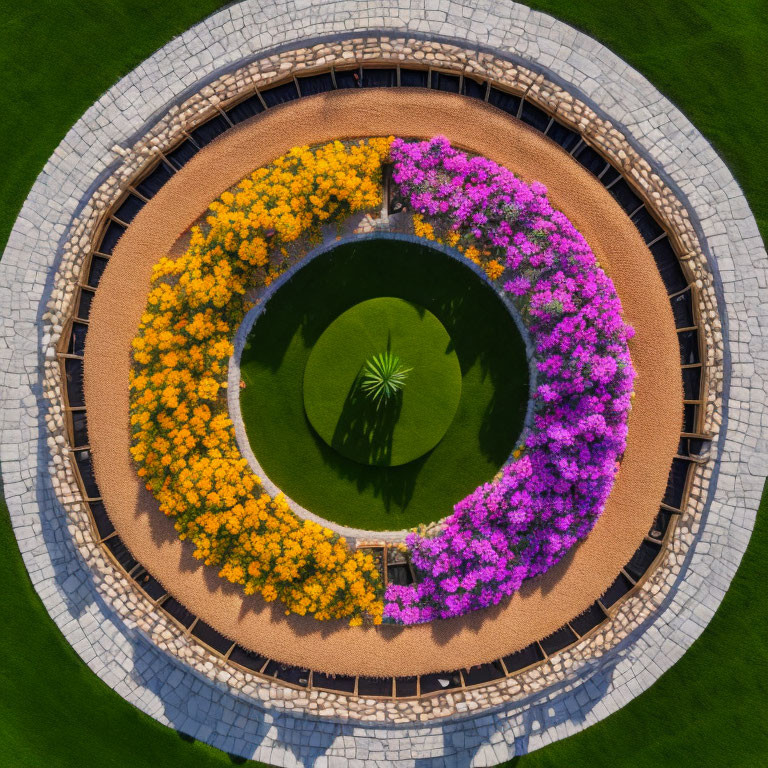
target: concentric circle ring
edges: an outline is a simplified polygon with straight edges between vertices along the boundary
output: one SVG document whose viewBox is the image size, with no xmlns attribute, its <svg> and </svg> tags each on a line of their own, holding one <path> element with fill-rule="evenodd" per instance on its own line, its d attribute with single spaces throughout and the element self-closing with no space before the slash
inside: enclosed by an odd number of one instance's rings
<svg viewBox="0 0 768 768">
<path fill-rule="evenodd" d="M 435 447 L 445 434 L 454 418 L 461 394 L 461 373 L 457 356 L 446 329 L 434 315 L 424 308 L 401 299 L 379 297 L 355 305 L 334 320 L 323 333 L 311 350 L 303 376 L 303 396 L 306 414 L 311 425 L 328 446 L 358 463 L 380 466 L 399 466 L 416 460 Z M 361 389 L 369 362 L 388 352 L 396 356 L 398 366 L 404 370 L 402 387 L 397 393 L 380 395 L 378 401 Z"/>
<path fill-rule="evenodd" d="M 670 307 L 651 256 L 636 229 L 597 180 L 539 134 L 487 106 L 449 94 L 415 91 L 357 91 L 306 98 L 237 127 L 192 159 L 142 209 L 114 249 L 92 307 L 85 356 L 85 391 L 96 478 L 117 531 L 134 554 L 185 606 L 228 637 L 271 659 L 336 674 L 411 675 L 469 666 L 508 654 L 554 632 L 605 592 L 642 540 L 657 512 L 679 436 L 681 389 L 674 370 L 679 354 Z M 527 181 L 537 178 L 549 188 L 551 202 L 575 223 L 616 285 L 627 320 L 637 331 L 631 350 L 638 379 L 624 462 L 603 516 L 586 541 L 568 559 L 518 593 L 499 609 L 401 630 L 392 628 L 326 627 L 307 617 L 284 617 L 280 609 L 222 585 L 174 537 L 172 521 L 160 518 L 154 499 L 143 488 L 130 459 L 127 420 L 115 419 L 115 413 L 127 413 L 127 380 L 130 345 L 145 305 L 146 293 L 136 288 L 147 285 L 157 253 L 171 250 L 177 237 L 205 211 L 209 202 L 253 169 L 299 144 L 318 142 L 353 134 L 429 136 L 442 132 L 456 145 L 466 147 L 511 168 Z M 348 115 L 357 115 L 351 129 Z"/>
</svg>

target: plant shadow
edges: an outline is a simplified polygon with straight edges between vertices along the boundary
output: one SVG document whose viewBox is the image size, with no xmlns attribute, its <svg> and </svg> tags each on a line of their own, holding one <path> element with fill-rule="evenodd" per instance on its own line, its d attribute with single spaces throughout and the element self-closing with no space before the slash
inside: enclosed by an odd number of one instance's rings
<svg viewBox="0 0 768 768">
<path fill-rule="evenodd" d="M 331 441 L 331 447 L 344 456 L 364 464 L 378 466 L 388 466 L 391 462 L 395 428 L 402 409 L 402 392 L 398 392 L 387 401 L 378 404 L 371 399 L 362 388 L 363 375 L 362 369 L 351 386 L 346 398 Z"/>
<path fill-rule="evenodd" d="M 429 451 L 417 459 L 402 465 L 394 466 L 364 464 L 348 458 L 322 440 L 307 422 L 310 431 L 324 462 L 339 478 L 354 483 L 359 492 L 372 490 L 374 497 L 380 500 L 385 512 L 407 509 L 415 490 L 418 476 L 433 451 Z M 379 455 L 384 456 L 391 447 L 391 441 L 383 436 Z"/>
</svg>

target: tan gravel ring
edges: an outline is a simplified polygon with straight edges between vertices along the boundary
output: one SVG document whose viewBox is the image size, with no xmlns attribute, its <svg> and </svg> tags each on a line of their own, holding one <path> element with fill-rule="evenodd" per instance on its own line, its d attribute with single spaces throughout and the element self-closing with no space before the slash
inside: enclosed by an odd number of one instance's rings
<svg viewBox="0 0 768 768">
<path fill-rule="evenodd" d="M 404 89 L 333 92 L 274 109 L 232 129 L 200 152 L 145 205 L 116 246 L 95 296 L 86 343 L 84 381 L 90 439 L 97 482 L 116 530 L 140 562 L 188 609 L 243 646 L 282 662 L 336 674 L 398 676 L 461 668 L 499 658 L 553 632 L 593 603 L 608 587 L 639 545 L 656 515 L 679 438 L 682 396 L 677 339 L 669 302 L 652 257 L 637 230 L 600 182 L 551 141 L 492 107 L 451 94 Z M 455 144 L 486 156 L 512 169 L 527 181 L 538 180 L 547 185 L 553 205 L 563 211 L 582 232 L 616 286 L 627 319 L 638 331 L 630 347 L 638 374 L 635 409 L 630 418 L 627 452 L 606 510 L 593 532 L 565 561 L 499 607 L 457 619 L 409 628 L 355 628 L 298 617 L 285 617 L 280 606 L 247 596 L 191 557 L 191 546 L 178 540 L 171 520 L 162 516 L 153 497 L 143 489 L 129 455 L 128 392 L 130 345 L 146 302 L 151 268 L 217 196 L 252 170 L 299 144 L 390 133 L 405 136 L 445 135 Z"/>
</svg>

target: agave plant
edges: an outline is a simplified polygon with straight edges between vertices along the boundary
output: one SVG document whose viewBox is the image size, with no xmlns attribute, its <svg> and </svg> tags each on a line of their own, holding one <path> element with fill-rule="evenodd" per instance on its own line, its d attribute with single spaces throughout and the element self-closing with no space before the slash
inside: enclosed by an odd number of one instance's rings
<svg viewBox="0 0 768 768">
<path fill-rule="evenodd" d="M 387 402 L 401 391 L 404 386 L 407 375 L 412 369 L 403 367 L 398 356 L 387 350 L 387 351 L 374 356 L 367 360 L 364 366 L 361 385 L 361 389 L 369 399 L 376 403 L 377 410 L 382 404 Z"/>
</svg>

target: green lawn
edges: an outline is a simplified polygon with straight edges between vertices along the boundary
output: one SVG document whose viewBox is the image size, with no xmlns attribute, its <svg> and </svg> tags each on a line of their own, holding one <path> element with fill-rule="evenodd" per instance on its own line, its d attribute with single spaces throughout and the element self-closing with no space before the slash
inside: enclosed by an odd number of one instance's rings
<svg viewBox="0 0 768 768">
<path fill-rule="evenodd" d="M 455 347 L 447 331 L 434 314 L 422 306 L 391 296 L 380 296 L 357 303 L 343 312 L 326 328 L 311 351 L 303 375 L 303 398 L 306 415 L 312 427 L 327 445 L 360 464 L 387 467 L 404 465 L 421 457 L 441 441 L 454 419 L 462 391 L 461 370 Z"/>
<path fill-rule="evenodd" d="M 246 387 L 241 393 L 242 413 L 251 445 L 266 475 L 293 500 L 323 517 L 345 525 L 376 530 L 399 530 L 447 516 L 455 503 L 492 477 L 510 454 L 521 431 L 527 405 L 528 375 L 524 346 L 514 322 L 495 292 L 465 265 L 436 250 L 411 243 L 384 239 L 341 245 L 302 268 L 277 291 L 253 327 L 240 366 Z M 304 375 L 317 360 L 313 350 L 321 348 L 343 313 L 375 297 L 396 297 L 417 304 L 435 315 L 437 328 L 449 336 L 460 367 L 458 406 L 441 440 L 427 440 L 434 448 L 399 466 L 371 466 L 347 457 L 356 440 L 368 441 L 362 433 L 355 438 L 361 415 L 351 401 L 339 404 L 346 407 L 341 426 L 335 421 L 330 422 L 330 441 L 347 442 L 344 452 L 332 447 L 311 428 L 305 410 Z M 397 424 L 391 425 L 394 436 L 401 419 L 406 425 L 425 413 L 436 414 L 438 409 L 410 399 L 419 395 L 427 368 L 425 354 L 411 338 L 402 338 L 404 361 L 416 367 L 407 383 Z M 354 348 L 361 358 L 352 364 L 359 367 L 374 347 L 365 346 L 366 334 L 356 333 L 356 339 L 345 343 L 346 351 L 333 353 L 321 365 L 327 379 L 347 371 L 339 357 Z M 422 427 L 420 437 L 429 437 L 428 430 Z M 417 437 L 403 448 L 415 447 Z M 387 344 L 386 333 L 378 343 Z M 378 425 L 386 432 L 388 423 Z"/>
<path fill-rule="evenodd" d="M 238 765 L 243 761 L 181 735 L 141 713 L 109 688 L 85 666 L 51 621 L 28 578 L 13 535 L 5 503 L 0 501 L 0 594 L 0 708 L 0 764 L 5 768 L 148 768 L 191 766 L 205 768 Z"/>
<path fill-rule="evenodd" d="M 758 522 L 740 571 L 714 620 L 686 656 L 649 691 L 616 714 L 576 736 L 512 762 L 516 768 L 608 768 L 672 766 L 676 768 L 750 768 L 768 765 L 768 689 L 768 604 L 763 589 L 768 580 L 768 503 L 765 496 Z M 128 765 L 132 768 L 228 766 L 235 762 L 222 753 L 187 741 L 135 710 L 100 682 L 78 659 L 47 616 L 26 575 L 3 508 L 0 514 L 0 586 L 3 596 L 0 606 L 0 765 L 16 768 L 100 768 Z M 0 68 L 10 86 L 3 91 L 0 137 L 4 151 L 0 179 L 0 244 L 4 242 L 32 182 L 67 129 L 100 94 L 156 48 L 214 9 L 217 2 L 129 0 L 41 0 L 32 3 L 3 6 Z M 766 130 L 768 87 L 763 61 L 768 39 L 764 0 L 649 2 L 542 0 L 530 3 L 594 35 L 646 75 L 683 110 L 714 144 L 741 182 L 766 239 L 768 232 L 768 203 Z"/>
</svg>

